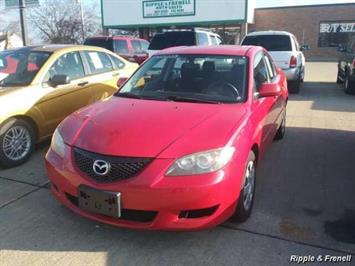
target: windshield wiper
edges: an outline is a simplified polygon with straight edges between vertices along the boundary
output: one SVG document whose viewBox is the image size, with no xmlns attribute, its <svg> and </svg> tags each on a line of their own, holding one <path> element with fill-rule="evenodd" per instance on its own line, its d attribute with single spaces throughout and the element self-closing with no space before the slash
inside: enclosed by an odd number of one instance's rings
<svg viewBox="0 0 355 266">
<path fill-rule="evenodd" d="M 220 102 L 216 101 L 202 99 L 186 97 L 178 96 L 170 96 L 166 97 L 166 100 L 169 100 L 179 102 L 186 102 L 201 103 L 216 104 L 220 104 Z"/>
<path fill-rule="evenodd" d="M 144 99 L 144 98 L 136 94 L 128 92 L 121 92 L 123 93 L 117 92 L 119 93 L 115 93 L 115 96 L 129 98 L 140 99 Z"/>
<path fill-rule="evenodd" d="M 126 92 L 120 93 L 119 92 L 115 94 L 115 96 L 129 98 L 137 99 L 150 100 L 165 100 L 164 98 L 148 96 L 149 95 L 138 95 L 130 92 Z"/>
</svg>

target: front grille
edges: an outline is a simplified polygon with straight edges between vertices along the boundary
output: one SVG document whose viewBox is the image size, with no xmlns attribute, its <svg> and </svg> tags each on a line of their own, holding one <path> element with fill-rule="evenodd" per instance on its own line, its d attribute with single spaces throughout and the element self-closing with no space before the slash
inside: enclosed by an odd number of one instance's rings
<svg viewBox="0 0 355 266">
<path fill-rule="evenodd" d="M 147 165 L 151 162 L 151 158 L 122 157 L 108 156 L 86 151 L 75 147 L 73 152 L 75 164 L 81 171 L 89 176 L 96 181 L 100 183 L 107 183 L 127 179 L 135 176 L 142 172 Z M 105 175 L 99 175 L 95 173 L 93 169 L 93 165 L 96 160 L 101 160 L 106 162 L 111 165 L 109 172 Z"/>
<path fill-rule="evenodd" d="M 146 223 L 154 221 L 158 213 L 157 211 L 146 211 L 142 210 L 126 209 L 121 209 L 121 217 L 116 219 L 121 220 L 123 220 L 137 222 Z M 77 207 L 79 207 L 78 198 L 68 193 L 65 193 L 66 197 L 70 202 L 72 204 Z"/>
</svg>

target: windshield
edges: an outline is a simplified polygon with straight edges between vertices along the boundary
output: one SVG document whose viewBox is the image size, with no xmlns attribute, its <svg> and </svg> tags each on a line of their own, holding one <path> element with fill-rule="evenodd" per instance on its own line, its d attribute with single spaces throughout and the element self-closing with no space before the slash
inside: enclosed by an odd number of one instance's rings
<svg viewBox="0 0 355 266">
<path fill-rule="evenodd" d="M 246 74 L 247 58 L 238 56 L 202 55 L 158 55 L 151 58 L 128 80 L 116 96 L 144 99 L 163 100 L 194 102 L 217 103 L 234 103 L 243 101 L 246 96 Z"/>
<path fill-rule="evenodd" d="M 167 48 L 179 46 L 191 46 L 196 44 L 195 35 L 196 34 L 192 31 L 175 31 L 177 32 L 172 32 L 158 33 L 154 36 L 150 44 L 148 49 L 151 50 L 161 50 Z"/>
<path fill-rule="evenodd" d="M 40 69 L 46 61 L 50 55 L 50 53 L 44 52 L 38 52 L 32 51 L 28 49 L 19 49 L 21 50 L 8 51 L 0 52 L 0 87 L 25 86 L 30 84 Z"/>
<path fill-rule="evenodd" d="M 292 51 L 290 37 L 286 35 L 258 35 L 256 36 L 246 36 L 244 40 L 243 41 L 242 45 L 250 45 L 261 46 L 265 48 L 266 50 L 271 51 Z"/>
</svg>

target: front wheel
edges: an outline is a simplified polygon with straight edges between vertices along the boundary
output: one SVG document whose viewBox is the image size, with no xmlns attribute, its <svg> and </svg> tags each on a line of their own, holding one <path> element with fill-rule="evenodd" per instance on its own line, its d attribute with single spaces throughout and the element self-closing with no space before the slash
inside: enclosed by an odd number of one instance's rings
<svg viewBox="0 0 355 266">
<path fill-rule="evenodd" d="M 14 118 L 7 121 L 0 129 L 0 165 L 6 167 L 13 167 L 22 164 L 29 159 L 34 149 L 35 141 L 35 134 L 34 130 L 30 124 L 23 120 Z"/>
<path fill-rule="evenodd" d="M 344 87 L 345 93 L 350 94 L 354 94 L 355 92 L 355 80 L 350 78 L 352 77 L 348 73 L 344 81 Z"/>
<path fill-rule="evenodd" d="M 283 116 L 281 124 L 277 131 L 277 132 L 274 138 L 275 140 L 279 140 L 283 139 L 284 136 L 286 131 L 286 109 L 283 114 Z"/>
<path fill-rule="evenodd" d="M 245 171 L 243 179 L 243 186 L 241 191 L 239 197 L 235 212 L 231 219 L 232 221 L 241 222 L 245 221 L 250 217 L 253 205 L 255 192 L 256 174 L 256 160 L 255 155 L 253 151 L 251 151 L 248 157 Z"/>
<path fill-rule="evenodd" d="M 340 78 L 340 73 L 338 70 L 337 76 L 336 83 L 339 84 L 343 83 L 341 79 Z"/>
<path fill-rule="evenodd" d="M 294 93 L 295 94 L 299 93 L 300 89 L 300 82 L 301 84 L 300 80 L 296 80 L 294 81 L 288 81 L 288 90 L 290 93 Z"/>
</svg>

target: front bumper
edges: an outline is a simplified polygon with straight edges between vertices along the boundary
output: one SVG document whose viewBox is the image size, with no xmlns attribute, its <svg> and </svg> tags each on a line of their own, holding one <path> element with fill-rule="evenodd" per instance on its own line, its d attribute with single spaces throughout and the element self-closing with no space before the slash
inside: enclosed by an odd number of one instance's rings
<svg viewBox="0 0 355 266">
<path fill-rule="evenodd" d="M 66 159 L 62 160 L 57 154 L 50 149 L 46 156 L 46 165 L 49 178 L 52 184 L 51 190 L 54 196 L 63 204 L 80 215 L 103 223 L 130 228 L 145 229 L 174 230 L 194 230 L 211 228 L 225 221 L 233 214 L 240 191 L 244 166 L 236 167 L 232 161 L 225 169 L 213 173 L 193 176 L 165 177 L 164 173 L 174 160 L 168 159 L 156 159 L 150 164 L 137 176 L 124 180 L 106 184 L 96 182 L 77 169 L 73 162 L 70 148 L 66 147 Z M 100 190 L 120 192 L 122 200 L 121 202 L 122 214 L 121 218 L 114 218 L 85 211 L 78 207 L 77 189 L 80 185 L 85 185 Z"/>
</svg>

